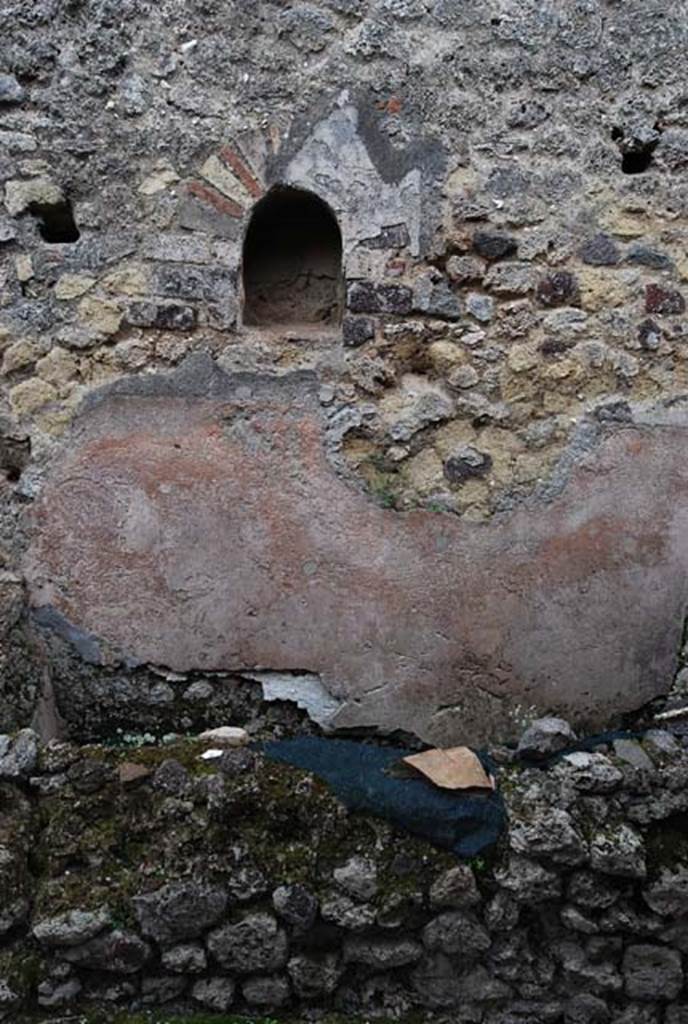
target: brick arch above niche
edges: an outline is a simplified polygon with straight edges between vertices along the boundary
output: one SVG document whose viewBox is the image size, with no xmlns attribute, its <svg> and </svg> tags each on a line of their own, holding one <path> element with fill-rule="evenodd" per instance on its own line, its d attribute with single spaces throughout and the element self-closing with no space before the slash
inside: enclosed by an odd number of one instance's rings
<svg viewBox="0 0 688 1024">
<path fill-rule="evenodd" d="M 407 314 L 411 309 L 411 291 L 399 282 L 422 252 L 430 218 L 426 216 L 429 190 L 421 167 L 424 150 L 420 145 L 407 147 L 390 160 L 389 141 L 382 140 L 363 111 L 344 94 L 332 110 L 313 124 L 295 122 L 286 136 L 258 131 L 246 132 L 226 142 L 204 160 L 197 175 L 186 182 L 179 217 L 180 226 L 229 240 L 226 256 L 240 288 L 242 245 L 253 210 L 273 187 L 288 187 L 312 193 L 329 207 L 336 219 L 342 235 L 342 271 L 347 290 L 347 309 L 358 314 Z"/>
</svg>

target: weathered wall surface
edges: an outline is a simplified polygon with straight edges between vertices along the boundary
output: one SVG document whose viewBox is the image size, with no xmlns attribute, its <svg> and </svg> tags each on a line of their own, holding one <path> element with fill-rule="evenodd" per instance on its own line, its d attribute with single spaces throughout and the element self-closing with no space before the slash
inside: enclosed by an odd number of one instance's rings
<svg viewBox="0 0 688 1024">
<path fill-rule="evenodd" d="M 686 392 L 685 329 L 687 127 L 681 72 L 687 48 L 685 6 L 660 3 L 451 3 L 444 0 L 324 0 L 320 3 L 39 1 L 0 4 L 0 259 L 0 466 L 3 470 L 0 554 L 7 574 L 1 621 L 15 626 L 22 573 L 30 573 L 34 607 L 48 602 L 100 648 L 171 667 L 297 670 L 320 675 L 350 724 L 419 725 L 435 740 L 498 727 L 535 706 L 566 708 L 581 721 L 639 705 L 670 684 L 685 614 L 681 401 Z M 341 331 L 242 327 L 241 246 L 252 207 L 276 183 L 313 189 L 336 213 L 342 232 L 347 309 Z M 159 403 L 153 386 L 126 384 L 126 413 L 116 379 L 169 370 L 193 353 L 206 353 L 223 371 L 267 378 L 309 370 L 315 383 L 290 376 L 295 395 L 280 442 L 266 452 L 250 433 L 269 413 L 250 404 L 244 422 L 228 426 L 215 393 Z M 21 720 L 42 676 L 19 652 L 16 629 L 3 649 L 5 714 Z M 143 482 L 156 471 L 172 496 L 152 498 Z M 193 485 L 193 465 L 218 480 L 211 493 Z M 187 593 L 190 551 L 206 567 Z M 271 532 L 271 559 L 256 572 L 257 549 Z M 226 440 L 191 449 L 214 423 Z M 186 438 L 178 456 L 164 447 L 174 432 Z M 80 235 L 69 235 L 68 203 Z M 21 555 L 31 528 L 33 551 Z"/>
<path fill-rule="evenodd" d="M 435 1012 L 471 1024 L 684 1024 L 688 1010 L 686 978 L 688 849 L 682 825 L 688 805 L 688 756 L 671 735 L 651 731 L 640 743 L 622 740 L 591 753 L 570 753 L 548 770 L 511 763 L 497 773 L 511 821 L 499 845 L 466 862 L 391 828 L 385 821 L 347 812 L 319 780 L 248 750 L 227 751 L 218 762 L 201 762 L 198 742 L 126 750 L 53 743 L 41 749 L 27 730 L 11 746 L 0 736 L 0 841 L 0 1019 L 10 1021 L 36 1005 L 59 1017 L 92 1006 L 106 1016 L 123 1007 L 268 1013 L 317 1011 L 388 1020 Z"/>
<path fill-rule="evenodd" d="M 512 732 L 531 709 L 551 705 L 584 719 L 602 721 L 645 704 L 666 684 L 674 666 L 681 609 L 685 600 L 685 498 L 688 481 L 682 451 L 685 427 L 601 429 L 581 449 L 559 494 L 482 525 L 427 511 L 403 513 L 377 507 L 338 476 L 326 457 L 327 437 L 312 380 L 291 376 L 267 381 L 245 375 L 228 379 L 200 357 L 171 376 L 125 380 L 82 415 L 71 452 L 59 461 L 34 509 L 34 536 L 26 574 L 41 618 L 60 613 L 56 627 L 78 623 L 84 656 L 96 663 L 154 664 L 179 672 L 260 669 L 315 673 L 341 704 L 329 720 L 332 726 L 364 725 L 407 730 L 439 745 L 470 734 L 473 742 Z M 636 480 L 655 481 L 651 493 Z"/>
</svg>

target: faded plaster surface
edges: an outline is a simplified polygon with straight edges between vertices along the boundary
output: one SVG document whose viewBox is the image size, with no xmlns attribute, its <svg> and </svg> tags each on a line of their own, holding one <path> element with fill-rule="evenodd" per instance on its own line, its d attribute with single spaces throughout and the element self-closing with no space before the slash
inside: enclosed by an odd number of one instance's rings
<svg viewBox="0 0 688 1024">
<path fill-rule="evenodd" d="M 409 247 L 413 256 L 419 256 L 421 236 L 421 172 L 418 166 L 411 168 L 397 180 L 385 181 L 370 155 L 369 146 L 374 151 L 376 140 L 364 140 L 359 130 L 359 112 L 343 95 L 340 107 L 318 124 L 298 152 L 290 159 L 281 175 L 276 168 L 277 180 L 297 187 L 311 190 L 327 202 L 339 217 L 345 249 L 345 258 L 352 259 L 352 253 L 358 243 L 380 234 L 384 228 L 405 223 L 409 234 Z M 355 261 L 347 269 L 349 276 L 364 277 L 368 276 Z"/>
<path fill-rule="evenodd" d="M 440 513 L 383 509 L 335 472 L 326 454 L 324 414 L 317 401 L 315 379 L 304 373 L 280 377 L 223 374 L 207 356 L 190 359 L 176 372 L 121 380 L 89 398 L 31 513 L 32 543 L 24 565 L 34 609 L 97 642 L 101 662 L 153 663 L 179 672 L 193 669 L 316 674 L 340 708 L 333 723 L 407 729 L 432 742 L 477 741 L 489 734 L 508 733 L 525 713 L 555 709 L 581 723 L 598 724 L 641 705 L 668 688 L 680 640 L 686 599 L 686 496 L 685 423 L 600 425 L 551 492 L 481 524 Z"/>
</svg>

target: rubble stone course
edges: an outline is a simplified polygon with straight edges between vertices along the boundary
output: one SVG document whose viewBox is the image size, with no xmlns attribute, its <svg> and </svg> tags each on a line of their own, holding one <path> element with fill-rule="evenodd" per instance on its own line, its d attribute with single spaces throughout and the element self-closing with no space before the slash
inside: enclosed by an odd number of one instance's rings
<svg viewBox="0 0 688 1024">
<path fill-rule="evenodd" d="M 514 748 L 500 747 L 498 781 L 508 810 L 509 826 L 496 846 L 465 862 L 374 819 L 347 811 L 317 779 L 251 752 L 250 770 L 237 770 L 237 750 L 227 760 L 203 761 L 201 740 L 178 738 L 157 746 L 83 748 L 57 740 L 38 748 L 38 764 L 21 779 L 5 774 L 0 782 L 0 907 L 7 908 L 22 891 L 29 895 L 0 937 L 0 1020 L 31 1009 L 67 1014 L 91 1006 L 136 1009 L 161 1007 L 176 1011 L 289 1013 L 329 1011 L 372 1019 L 438 1013 L 476 1024 L 603 1022 L 607 1024 L 674 1024 L 688 1013 L 686 981 L 688 843 L 682 819 L 669 810 L 642 824 L 625 820 L 639 790 L 659 805 L 669 780 L 688 772 L 688 749 L 656 730 L 646 738 L 622 740 L 623 761 L 611 743 L 597 747 L 594 765 L 619 770 L 615 786 L 600 797 L 581 789 L 577 759 L 565 756 L 554 767 L 523 760 Z M 103 769 L 84 793 L 62 769 L 67 762 L 74 768 L 99 762 Z M 650 775 L 621 774 L 628 757 L 653 766 Z M 157 777 L 182 779 L 176 795 L 156 782 Z M 124 765 L 140 765 L 147 773 L 122 773 Z M 217 787 L 225 791 L 224 811 L 218 812 Z"/>
</svg>

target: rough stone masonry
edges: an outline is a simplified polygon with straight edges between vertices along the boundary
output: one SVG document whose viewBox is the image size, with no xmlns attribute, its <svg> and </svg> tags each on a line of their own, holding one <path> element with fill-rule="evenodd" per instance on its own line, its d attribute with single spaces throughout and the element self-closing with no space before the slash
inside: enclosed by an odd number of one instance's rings
<svg viewBox="0 0 688 1024">
<path fill-rule="evenodd" d="M 333 1019 L 457 1021 L 461 1024 L 685 1024 L 688 1017 L 685 958 L 688 951 L 688 849 L 684 822 L 688 805 L 688 751 L 669 733 L 651 729 L 640 741 L 621 738 L 590 751 L 569 751 L 548 768 L 520 758 L 550 752 L 575 740 L 565 723 L 548 720 L 527 731 L 518 751 L 493 749 L 510 828 L 497 846 L 466 862 L 391 828 L 385 821 L 347 811 L 316 778 L 245 749 L 226 751 L 218 761 L 202 761 L 197 739 L 126 750 L 53 741 L 42 747 L 30 729 L 0 741 L 0 1021 L 16 1021 L 23 1010 L 40 1009 L 47 1019 L 66 1019 L 91 1007 L 107 1022 L 124 1007 L 140 1012 L 164 1005 L 167 1017 L 197 1011 Z"/>
<path fill-rule="evenodd" d="M 27 724 L 48 684 L 73 736 L 103 732 L 141 710 L 161 725 L 195 720 L 218 692 L 257 674 L 306 680 L 333 726 L 412 730 L 433 743 L 513 735 L 521 722 L 544 710 L 564 712 L 577 724 L 599 726 L 667 691 L 677 667 L 686 611 L 685 446 L 688 384 L 685 311 L 688 130 L 683 76 L 688 36 L 685 6 L 660 0 L 529 2 L 522 0 L 333 0 L 247 4 L 240 0 L 4 0 L 0 5 L 0 498 L 1 728 Z M 243 279 L 243 246 L 253 216 L 278 197 L 303 203 L 302 224 L 316 236 L 321 215 L 342 250 L 324 247 L 325 228 L 299 265 L 260 266 L 261 246 L 251 250 L 251 276 Z M 243 314 L 253 281 L 284 296 L 309 316 L 265 323 Z"/>
</svg>

